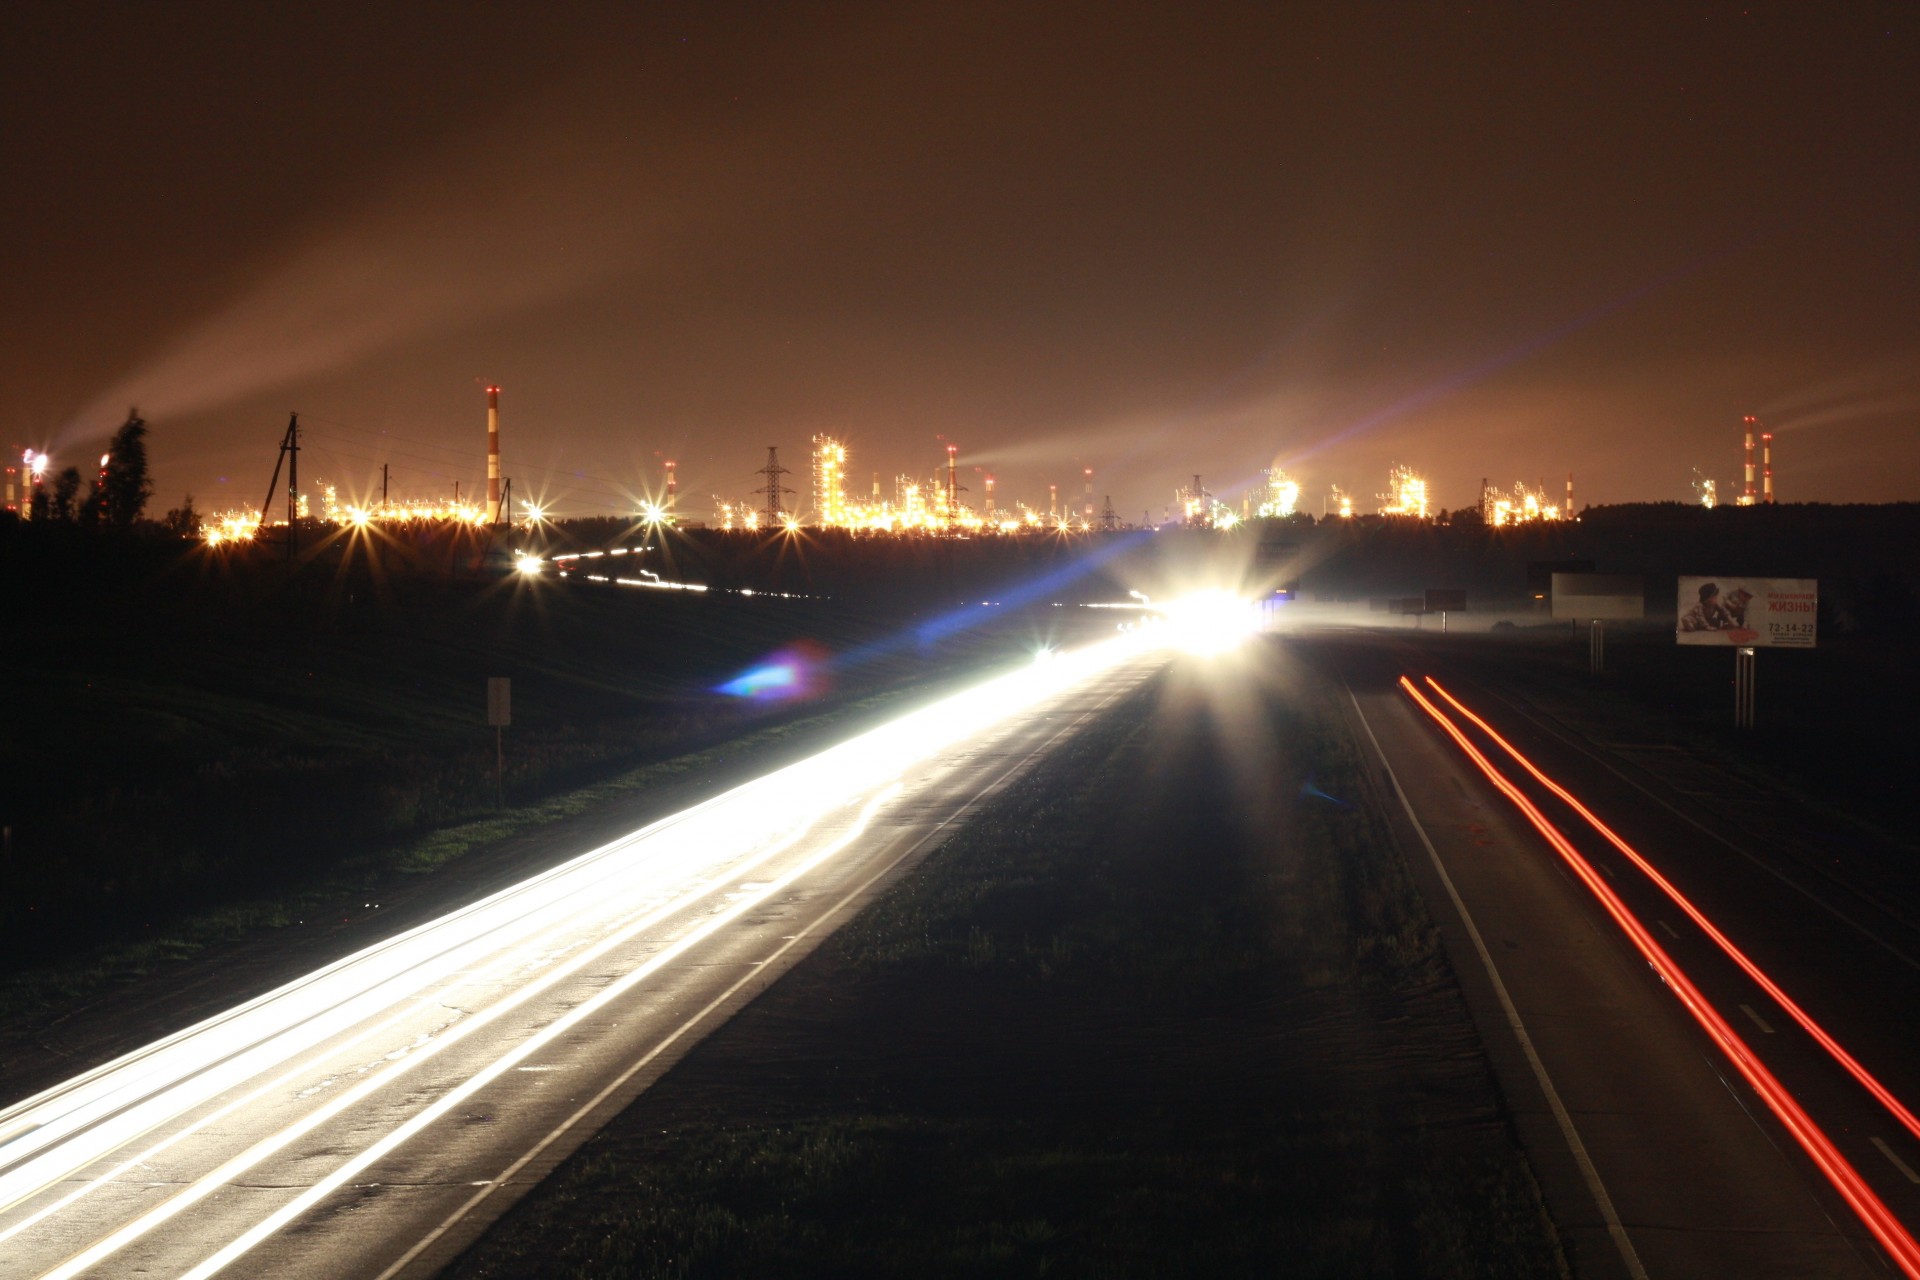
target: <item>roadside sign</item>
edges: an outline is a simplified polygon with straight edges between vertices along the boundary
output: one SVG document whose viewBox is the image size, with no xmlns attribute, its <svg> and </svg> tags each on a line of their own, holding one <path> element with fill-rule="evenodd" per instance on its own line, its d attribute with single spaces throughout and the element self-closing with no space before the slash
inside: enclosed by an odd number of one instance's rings
<svg viewBox="0 0 1920 1280">
<path fill-rule="evenodd" d="M 490 727 L 504 727 L 510 725 L 510 679 L 503 677 L 493 677 L 487 679 L 487 722 Z"/>
<path fill-rule="evenodd" d="M 1817 633 L 1817 580 L 1691 576 L 1679 578 L 1677 640 L 1679 644 L 1754 647 L 1815 648 Z"/>
<path fill-rule="evenodd" d="M 1644 617 L 1644 579 L 1639 575 L 1621 575 L 1585 573 L 1556 572 L 1551 575 L 1551 616 L 1556 619 L 1584 620 L 1636 620 Z"/>
<path fill-rule="evenodd" d="M 1424 612 L 1433 613 L 1464 612 L 1467 607 L 1467 599 L 1465 589 L 1443 589 L 1427 588 L 1424 594 Z"/>
</svg>

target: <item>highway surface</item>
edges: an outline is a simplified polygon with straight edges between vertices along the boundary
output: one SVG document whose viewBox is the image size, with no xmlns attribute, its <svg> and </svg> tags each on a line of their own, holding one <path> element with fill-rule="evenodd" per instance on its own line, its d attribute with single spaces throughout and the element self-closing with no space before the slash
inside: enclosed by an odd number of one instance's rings
<svg viewBox="0 0 1920 1280">
<path fill-rule="evenodd" d="M 1920 1023 L 1920 937 L 1889 901 L 1789 855 L 1783 829 L 1761 837 L 1715 819 L 1697 787 L 1735 783 L 1671 744 L 1591 741 L 1530 703 L 1526 689 L 1503 677 L 1496 650 L 1425 649 L 1356 631 L 1302 642 L 1322 672 L 1348 686 L 1354 733 L 1378 769 L 1382 801 L 1399 826 L 1579 1275 L 1596 1276 L 1881 1276 L 1917 1273 L 1911 1233 L 1920 1222 L 1920 1125 L 1908 1109 L 1920 1094 L 1913 1028 Z M 1626 764 L 1652 756 L 1653 770 Z"/>
<path fill-rule="evenodd" d="M 244 1275 L 355 1277 L 430 1274 L 709 1030 L 791 966 L 981 799 L 1159 667 L 1166 651 L 1126 636 L 1037 661 L 672 817 L 0 1112 L 0 1273 L 7 1276 Z"/>
<path fill-rule="evenodd" d="M 688 810 L 0 1112 L 0 1276 L 245 1275 L 360 1277 L 430 1274 L 713 1027 L 787 969 L 985 796 L 1163 665 L 1165 650 L 1130 638 L 1034 664 Z M 1726 819 L 1700 787 L 1735 785 L 1666 743 L 1599 741 L 1503 677 L 1495 650 L 1435 650 L 1357 629 L 1284 639 L 1342 698 L 1350 729 L 1433 912 L 1578 1276 L 1920 1276 L 1910 1232 L 1920 1221 L 1920 1068 L 1910 1030 L 1920 1023 L 1920 928 L 1866 868 L 1832 868 L 1787 811 L 1732 792 L 1735 807 L 1763 815 L 1760 831 Z"/>
</svg>

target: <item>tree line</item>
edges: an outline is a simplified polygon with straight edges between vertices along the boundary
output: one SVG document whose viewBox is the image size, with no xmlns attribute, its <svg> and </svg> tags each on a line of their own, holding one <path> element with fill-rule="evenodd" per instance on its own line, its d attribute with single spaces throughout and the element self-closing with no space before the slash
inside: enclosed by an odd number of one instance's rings
<svg viewBox="0 0 1920 1280">
<path fill-rule="evenodd" d="M 79 468 L 70 466 L 57 473 L 50 485 L 35 485 L 29 501 L 28 515 L 33 521 L 76 526 L 89 531 L 127 532 L 140 522 L 153 492 L 146 445 L 147 425 L 135 408 L 111 438 L 101 469 L 83 492 L 84 478 Z M 168 511 L 160 523 L 168 532 L 191 537 L 198 532 L 199 518 L 190 493 L 180 507 Z"/>
</svg>

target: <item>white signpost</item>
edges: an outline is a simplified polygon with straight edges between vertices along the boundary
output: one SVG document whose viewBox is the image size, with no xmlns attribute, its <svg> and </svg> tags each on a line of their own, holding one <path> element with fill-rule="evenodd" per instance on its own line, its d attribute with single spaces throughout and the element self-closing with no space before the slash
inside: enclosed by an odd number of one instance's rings
<svg viewBox="0 0 1920 1280">
<path fill-rule="evenodd" d="M 1604 672 L 1605 639 L 1604 620 L 1636 620 L 1644 617 L 1644 581 L 1640 575 L 1613 575 L 1554 572 L 1551 578 L 1551 614 L 1554 619 L 1589 620 L 1590 673 L 1597 675 Z"/>
<path fill-rule="evenodd" d="M 503 729 L 510 724 L 510 679 L 505 677 L 490 677 L 487 681 L 487 723 L 496 729 L 496 807 L 503 807 Z"/>
<path fill-rule="evenodd" d="M 1804 579 L 1680 577 L 1676 639 L 1680 644 L 1730 646 L 1736 650 L 1735 687 L 1736 724 L 1742 728 L 1753 728 L 1755 711 L 1755 660 L 1757 647 L 1815 648 L 1817 636 L 1817 580 Z"/>
</svg>

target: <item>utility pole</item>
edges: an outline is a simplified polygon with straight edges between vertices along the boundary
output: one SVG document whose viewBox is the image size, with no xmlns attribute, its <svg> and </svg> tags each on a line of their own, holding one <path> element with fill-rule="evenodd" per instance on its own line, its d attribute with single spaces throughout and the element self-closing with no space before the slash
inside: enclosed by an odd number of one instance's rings
<svg viewBox="0 0 1920 1280">
<path fill-rule="evenodd" d="M 282 464 L 288 467 L 288 560 L 293 561 L 296 545 L 298 424 L 297 412 L 290 415 L 290 420 L 280 445 L 267 496 L 261 506 L 258 524 L 264 526 L 271 507 Z"/>
<path fill-rule="evenodd" d="M 295 559 L 297 546 L 298 496 L 297 469 L 297 456 L 299 451 L 297 413 L 291 413 L 285 447 L 288 452 L 288 535 L 287 539 L 288 559 L 290 563 Z"/>
<path fill-rule="evenodd" d="M 783 522 L 784 512 L 781 495 L 794 492 L 780 484 L 779 477 L 789 474 L 789 470 L 778 463 L 777 446 L 768 446 L 768 463 L 756 473 L 767 477 L 763 492 L 765 501 L 764 514 L 768 528 L 772 528 Z"/>
<path fill-rule="evenodd" d="M 389 471 L 388 464 L 382 463 L 382 494 L 381 503 L 383 514 L 388 505 L 388 487 Z"/>
</svg>

